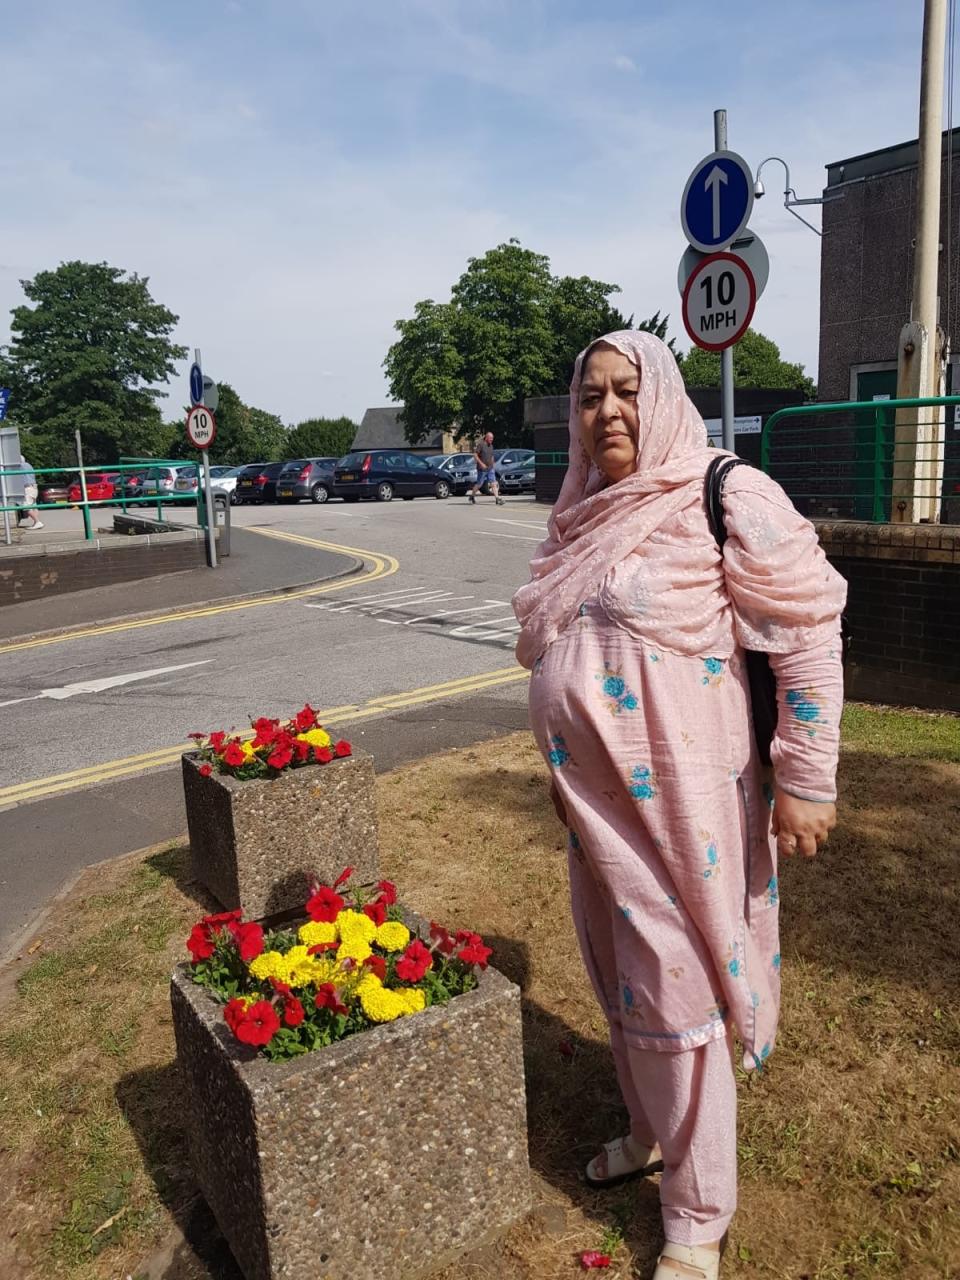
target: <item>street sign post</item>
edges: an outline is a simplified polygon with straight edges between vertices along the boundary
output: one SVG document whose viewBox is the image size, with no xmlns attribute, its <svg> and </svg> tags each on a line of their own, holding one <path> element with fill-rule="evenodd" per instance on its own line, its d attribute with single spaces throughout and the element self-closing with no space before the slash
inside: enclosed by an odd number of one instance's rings
<svg viewBox="0 0 960 1280">
<path fill-rule="evenodd" d="M 219 406 L 219 388 L 217 383 L 207 375 L 203 375 L 203 392 L 202 403 L 215 414 Z"/>
<path fill-rule="evenodd" d="M 6 418 L 10 392 L 9 388 L 0 388 L 0 422 Z"/>
<path fill-rule="evenodd" d="M 753 176 L 745 160 L 734 152 L 719 148 L 700 161 L 688 178 L 681 202 L 681 223 L 687 239 L 694 248 L 707 253 L 724 248 L 737 238 L 746 226 L 753 207 Z"/>
<path fill-rule="evenodd" d="M 216 533 L 208 449 L 215 437 L 216 425 L 212 408 L 203 402 L 205 384 L 211 380 L 205 379 L 202 372 L 200 350 L 195 348 L 193 364 L 190 371 L 190 390 L 193 406 L 188 413 L 186 427 L 187 437 L 191 444 L 201 450 L 206 528 L 206 540 L 208 564 L 210 568 L 217 568 Z"/>
<path fill-rule="evenodd" d="M 742 260 L 749 267 L 755 283 L 757 299 L 761 297 L 765 289 L 769 276 L 769 257 L 765 246 L 759 237 L 747 229 L 729 247 L 728 251 Z M 687 281 L 695 268 L 707 256 L 689 245 L 681 258 L 678 270 L 678 291 L 682 296 Z"/>
<path fill-rule="evenodd" d="M 743 260 L 730 253 L 716 253 L 702 260 L 689 277 L 683 293 L 683 321 L 689 336 L 696 345 L 713 352 L 723 351 L 737 342 L 749 326 L 756 305 L 756 286 L 751 272 Z"/>
</svg>

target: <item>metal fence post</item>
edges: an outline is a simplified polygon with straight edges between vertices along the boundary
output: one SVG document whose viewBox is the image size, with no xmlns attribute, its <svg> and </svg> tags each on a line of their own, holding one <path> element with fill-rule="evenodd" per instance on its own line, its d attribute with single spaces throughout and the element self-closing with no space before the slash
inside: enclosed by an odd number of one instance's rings
<svg viewBox="0 0 960 1280">
<path fill-rule="evenodd" d="M 873 496 L 872 519 L 873 523 L 883 523 L 886 517 L 883 489 L 884 457 L 884 411 L 878 408 L 875 412 L 874 419 L 873 480 Z"/>
</svg>

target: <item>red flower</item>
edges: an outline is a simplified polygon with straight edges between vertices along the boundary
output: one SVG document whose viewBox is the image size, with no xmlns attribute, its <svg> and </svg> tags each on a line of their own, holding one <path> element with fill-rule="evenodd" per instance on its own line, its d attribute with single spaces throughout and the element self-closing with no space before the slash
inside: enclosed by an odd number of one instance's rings
<svg viewBox="0 0 960 1280">
<path fill-rule="evenodd" d="M 308 947 L 308 955 L 321 954 L 331 950 L 338 950 L 340 943 L 335 941 L 314 944 Z"/>
<path fill-rule="evenodd" d="M 456 958 L 468 965 L 476 965 L 483 969 L 487 968 L 487 963 L 492 953 L 492 949 L 484 945 L 477 936 L 476 941 L 470 942 L 462 947 Z"/>
<path fill-rule="evenodd" d="M 293 752 L 289 746 L 277 747 L 268 757 L 267 762 L 269 766 L 279 771 L 285 768 L 290 762 L 292 758 Z"/>
<path fill-rule="evenodd" d="M 320 886 L 306 904 L 306 909 L 312 920 L 319 922 L 334 922 L 345 904 L 344 899 L 328 886 Z"/>
<path fill-rule="evenodd" d="M 317 712 L 307 703 L 296 716 L 294 722 L 299 732 L 304 732 L 316 726 L 317 720 Z"/>
<path fill-rule="evenodd" d="M 199 742 L 202 742 L 206 736 L 206 734 L 201 732 L 194 732 L 187 735 L 189 739 Z"/>
<path fill-rule="evenodd" d="M 230 767 L 239 767 L 245 762 L 245 756 L 239 741 L 235 739 L 228 743 L 222 755 L 223 762 Z"/>
<path fill-rule="evenodd" d="M 381 880 L 376 886 L 381 892 L 381 899 L 386 906 L 394 905 L 397 901 L 397 892 L 396 887 L 393 883 L 386 880 Z"/>
<path fill-rule="evenodd" d="M 218 753 L 222 750 L 226 739 L 226 733 L 223 731 L 217 731 L 210 734 L 208 742 L 208 746 Z"/>
<path fill-rule="evenodd" d="M 334 889 L 338 889 L 348 881 L 352 875 L 355 869 L 352 865 L 345 868 L 335 880 L 333 886 Z"/>
<path fill-rule="evenodd" d="M 347 1007 L 340 1002 L 333 984 L 325 983 L 318 988 L 315 998 L 315 1005 L 318 1010 L 326 1008 L 339 1015 L 346 1015 L 348 1011 Z"/>
<path fill-rule="evenodd" d="M 443 954 L 448 956 L 452 954 L 456 945 L 454 939 L 445 927 L 432 921 L 429 928 L 430 936 L 434 941 L 436 948 Z"/>
<path fill-rule="evenodd" d="M 347 757 L 352 755 L 352 748 L 349 742 L 345 740 L 340 740 L 334 744 L 334 751 L 337 757 Z"/>
<path fill-rule="evenodd" d="M 381 898 L 375 901 L 364 905 L 362 909 L 363 913 L 378 927 L 387 921 L 387 909 Z"/>
<path fill-rule="evenodd" d="M 310 743 L 300 740 L 296 740 L 293 748 L 296 754 L 298 762 L 302 763 L 307 760 L 312 749 Z"/>
<path fill-rule="evenodd" d="M 314 750 L 315 759 L 318 763 L 325 764 L 330 763 L 333 759 L 333 753 L 329 747 L 319 747 Z"/>
<path fill-rule="evenodd" d="M 415 939 L 407 947 L 396 965 L 396 974 L 402 981 L 411 982 L 418 982 L 432 966 L 433 960 L 431 951 L 419 939 Z"/>
<path fill-rule="evenodd" d="M 208 915 L 202 918 L 202 924 L 206 926 L 217 927 L 225 925 L 229 925 L 233 922 L 239 922 L 242 917 L 242 909 L 234 909 L 229 911 Z"/>
<path fill-rule="evenodd" d="M 212 956 L 215 950 L 215 943 L 209 929 L 202 923 L 194 926 L 187 940 L 186 945 L 191 954 L 192 962 L 196 964 Z"/>
<path fill-rule="evenodd" d="M 242 924 L 233 924 L 231 929 L 241 960 L 248 963 L 261 954 L 264 948 L 264 940 L 262 928 L 259 924 L 251 922 Z"/>
<path fill-rule="evenodd" d="M 242 1019 L 238 1021 L 235 1031 L 236 1037 L 245 1044 L 256 1046 L 266 1045 L 280 1027 L 280 1020 L 272 1004 L 266 1000 L 260 1000 L 247 1008 Z"/>
<path fill-rule="evenodd" d="M 305 1013 L 303 1006 L 299 999 L 289 994 L 284 1000 L 284 1022 L 289 1027 L 295 1027 L 300 1025 L 304 1021 Z"/>
<path fill-rule="evenodd" d="M 270 983 L 276 993 L 285 995 L 290 993 L 291 989 L 287 983 L 275 978 L 270 978 Z"/>
<path fill-rule="evenodd" d="M 279 721 L 265 717 L 259 717 L 252 725 L 256 734 L 254 741 L 254 746 L 269 746 L 277 739 L 279 728 Z"/>
<path fill-rule="evenodd" d="M 386 962 L 384 958 L 376 954 L 372 954 L 363 961 L 363 967 L 369 968 L 382 982 L 386 976 Z"/>
<path fill-rule="evenodd" d="M 211 776 L 213 772 L 213 769 L 210 763 L 203 763 L 199 768 L 200 776 L 206 778 Z"/>
<path fill-rule="evenodd" d="M 224 1018 L 231 1031 L 236 1035 L 238 1026 L 244 1017 L 246 1012 L 246 1006 L 244 1001 L 239 998 L 233 998 L 227 1004 L 224 1009 Z"/>
<path fill-rule="evenodd" d="M 581 1252 L 580 1259 L 583 1270 L 608 1268 L 611 1264 L 611 1260 L 609 1256 L 593 1249 Z"/>
</svg>

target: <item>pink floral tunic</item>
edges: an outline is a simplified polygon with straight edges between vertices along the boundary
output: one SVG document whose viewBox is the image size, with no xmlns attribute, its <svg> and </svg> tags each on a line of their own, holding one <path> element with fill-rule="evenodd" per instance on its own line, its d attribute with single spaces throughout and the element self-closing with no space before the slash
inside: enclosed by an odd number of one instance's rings
<svg viewBox="0 0 960 1280">
<path fill-rule="evenodd" d="M 770 481 L 742 467 L 730 477 L 727 498 L 729 538 L 722 563 L 698 502 L 670 518 L 651 540 L 618 564 L 532 666 L 530 722 L 568 813 L 574 910 L 582 926 L 582 899 L 604 902 L 603 951 L 615 955 L 615 972 L 592 957 L 589 931 L 580 934 L 587 967 L 609 1010 L 618 1010 L 626 1036 L 640 1049 L 684 1050 L 724 1035 L 731 1020 L 745 1045 L 745 1066 L 760 1065 L 774 1046 L 779 1004 L 778 886 L 775 842 L 770 833 L 771 771 L 761 769 L 754 743 L 742 642 L 762 638 L 764 623 L 752 600 L 758 562 L 789 539 L 808 556 L 816 551 L 815 533 Z M 780 787 L 806 799 L 833 800 L 842 694 L 838 608 L 831 618 L 818 617 L 806 647 L 770 655 L 778 680 L 779 724 L 772 755 Z M 699 630 L 707 646 L 698 651 L 694 640 L 672 649 L 658 642 L 655 618 L 672 616 L 670 606 L 698 598 Z M 713 544 L 713 570 L 696 589 L 677 596 L 675 546 Z M 663 570 L 651 572 L 660 545 Z M 834 571 L 822 560 L 825 582 Z M 624 620 L 631 601 L 635 617 Z"/>
</svg>

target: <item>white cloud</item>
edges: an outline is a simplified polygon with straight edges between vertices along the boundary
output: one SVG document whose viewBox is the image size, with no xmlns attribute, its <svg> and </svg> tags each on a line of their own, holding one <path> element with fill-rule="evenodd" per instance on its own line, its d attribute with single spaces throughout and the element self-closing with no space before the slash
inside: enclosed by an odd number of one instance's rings
<svg viewBox="0 0 960 1280">
<path fill-rule="evenodd" d="M 625 55 L 617 55 L 614 59 L 614 65 L 616 69 L 626 72 L 633 72 L 637 70 L 636 63 L 629 57 Z"/>
</svg>

